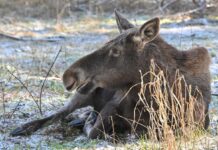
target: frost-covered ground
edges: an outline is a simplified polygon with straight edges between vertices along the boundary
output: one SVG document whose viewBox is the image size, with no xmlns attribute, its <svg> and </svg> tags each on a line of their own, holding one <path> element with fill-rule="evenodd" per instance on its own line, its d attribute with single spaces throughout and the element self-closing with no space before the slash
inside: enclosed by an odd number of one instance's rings
<svg viewBox="0 0 218 150">
<path fill-rule="evenodd" d="M 68 19 L 57 25 L 52 21 L 26 20 L 19 21 L 17 20 L 13 21 L 1 20 L 0 25 L 0 149 L 47 149 L 96 148 L 103 149 L 105 148 L 112 149 L 116 148 L 121 149 L 139 149 L 154 144 L 150 141 L 143 141 L 139 140 L 135 141 L 131 136 L 124 138 L 128 143 L 124 145 L 120 143 L 116 145 L 108 141 L 98 140 L 88 140 L 79 130 L 66 128 L 64 125 L 56 124 L 38 131 L 31 136 L 23 137 L 11 137 L 9 134 L 11 130 L 28 121 L 41 117 L 38 109 L 34 101 L 39 101 L 40 94 L 42 83 L 61 46 L 62 50 L 46 82 L 42 95 L 42 106 L 43 116 L 50 114 L 62 106 L 70 94 L 64 91 L 61 80 L 61 76 L 64 70 L 72 63 L 79 58 L 95 50 L 110 39 L 119 33 L 115 25 L 115 21 L 110 19 L 85 18 L 80 20 Z M 170 43 L 180 49 L 185 50 L 198 45 L 208 48 L 212 57 L 212 63 L 210 68 L 212 75 L 212 83 L 213 93 L 218 93 L 218 24 L 209 23 L 205 25 L 187 25 L 171 23 L 162 26 L 161 31 L 161 35 Z M 216 149 L 218 145 L 218 97 L 213 96 L 210 108 L 211 124 L 209 133 L 201 137 L 196 141 L 189 145 L 197 145 L 197 147 L 202 149 L 207 148 L 212 149 Z M 25 87 L 21 84 L 25 84 Z M 188 148 L 189 146 L 186 142 Z"/>
</svg>

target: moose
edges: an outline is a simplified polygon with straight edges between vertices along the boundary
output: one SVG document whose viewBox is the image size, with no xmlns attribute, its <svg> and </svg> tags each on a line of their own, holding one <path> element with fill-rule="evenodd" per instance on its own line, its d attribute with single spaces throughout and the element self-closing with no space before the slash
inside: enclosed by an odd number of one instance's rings
<svg viewBox="0 0 218 150">
<path fill-rule="evenodd" d="M 139 124 L 135 130 L 138 133 L 146 133 L 150 124 L 150 116 L 148 111 L 144 110 L 140 113 L 134 110 L 139 101 L 138 94 L 141 87 L 136 85 L 142 80 L 138 70 L 144 73 L 149 72 L 149 67 L 151 64 L 151 60 L 155 60 L 161 70 L 167 73 L 169 84 L 173 84 L 174 77 L 177 69 L 184 77 L 187 84 L 198 88 L 203 98 L 203 102 L 201 104 L 203 109 L 198 109 L 195 114 L 204 114 L 204 118 L 195 117 L 196 121 L 201 121 L 205 130 L 209 125 L 209 119 L 208 108 L 211 100 L 210 75 L 209 69 L 210 61 L 210 57 L 207 50 L 202 47 L 198 47 L 184 51 L 178 50 L 166 42 L 159 34 L 160 22 L 159 18 L 154 18 L 146 22 L 138 28 L 128 21 L 122 14 L 115 10 L 115 17 L 120 34 L 116 37 L 108 42 L 99 49 L 88 55 L 83 57 L 71 65 L 63 74 L 63 84 L 68 91 L 75 91 L 74 95 L 70 98 L 70 102 L 62 108 L 56 113 L 45 118 L 29 122 L 17 128 L 11 132 L 11 136 L 28 135 L 41 128 L 59 120 L 64 120 L 67 115 L 82 107 L 91 106 L 94 108 L 94 112 L 89 113 L 83 126 L 83 132 L 91 139 L 103 136 L 103 132 L 110 133 L 113 127 L 115 132 L 124 131 L 131 131 L 131 124 L 135 118 L 139 120 Z M 144 94 L 148 103 L 152 101 L 152 93 L 145 89 Z M 144 76 L 144 82 L 150 82 L 149 76 Z M 140 104 L 137 109 L 144 109 Z M 73 120 L 70 124 L 76 123 Z"/>
</svg>

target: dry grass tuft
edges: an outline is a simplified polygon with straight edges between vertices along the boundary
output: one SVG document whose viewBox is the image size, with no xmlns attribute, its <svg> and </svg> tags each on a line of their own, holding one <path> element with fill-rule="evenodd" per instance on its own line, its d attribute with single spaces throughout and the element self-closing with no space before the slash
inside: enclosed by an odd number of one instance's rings
<svg viewBox="0 0 218 150">
<path fill-rule="evenodd" d="M 204 111 L 204 105 L 203 98 L 200 91 L 196 88 L 194 88 L 186 83 L 183 75 L 177 70 L 174 78 L 174 83 L 170 83 L 167 74 L 162 71 L 152 60 L 151 63 L 150 70 L 148 73 L 141 75 L 141 89 L 139 93 L 139 101 L 144 105 L 144 109 L 149 112 L 150 116 L 150 124 L 148 128 L 148 135 L 149 139 L 156 141 L 162 140 L 165 146 L 169 149 L 176 149 L 178 146 L 176 140 L 179 139 L 188 140 L 196 135 L 197 131 L 203 131 L 204 121 L 205 116 Z M 144 77 L 148 75 L 150 76 L 150 83 L 144 83 Z M 148 90 L 151 94 L 151 98 L 152 99 L 148 100 L 145 94 Z"/>
</svg>

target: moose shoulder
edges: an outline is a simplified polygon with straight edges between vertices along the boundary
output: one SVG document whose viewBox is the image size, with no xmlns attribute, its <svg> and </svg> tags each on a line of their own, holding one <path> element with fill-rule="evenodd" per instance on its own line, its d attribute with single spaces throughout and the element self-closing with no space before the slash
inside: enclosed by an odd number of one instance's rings
<svg viewBox="0 0 218 150">
<path fill-rule="evenodd" d="M 185 79 L 186 84 L 198 89 L 200 91 L 199 102 L 202 97 L 204 101 L 200 103 L 200 108 L 194 112 L 196 122 L 201 122 L 206 130 L 209 124 L 208 106 L 210 102 L 210 96 L 211 92 L 210 85 L 210 75 L 209 71 L 210 57 L 207 50 L 201 47 L 196 48 L 185 51 L 180 51 L 170 45 L 159 36 L 159 26 L 160 22 L 157 17 L 146 22 L 139 28 L 136 27 L 123 17 L 119 12 L 115 11 L 116 20 L 120 34 L 115 38 L 108 42 L 102 47 L 94 52 L 80 59 L 73 64 L 64 72 L 63 79 L 63 83 L 67 90 L 72 90 L 76 89 L 76 93 L 71 99 L 69 104 L 56 113 L 46 118 L 28 123 L 14 130 L 11 134 L 16 135 L 30 134 L 46 124 L 65 118 L 68 114 L 79 108 L 90 105 L 98 112 L 97 118 L 93 117 L 93 113 L 90 113 L 83 128 L 88 137 L 93 138 L 100 136 L 104 132 L 109 133 L 113 127 L 117 132 L 121 130 L 126 131 L 131 131 L 135 119 L 139 120 L 137 127 L 133 130 L 146 132 L 150 123 L 150 113 L 142 107 L 137 108 L 144 110 L 139 113 L 135 112 L 136 105 L 138 105 L 139 99 L 138 94 L 140 90 L 140 85 L 136 85 L 141 82 L 141 77 L 139 71 L 145 73 L 150 71 L 151 59 L 155 62 L 161 71 L 167 75 L 167 81 L 169 85 L 173 84 L 178 69 Z M 145 90 L 145 97 L 147 104 L 152 101 L 151 91 Z M 151 80 L 148 75 L 143 77 L 144 82 L 148 84 Z M 198 114 L 203 114 L 203 120 Z M 170 98 L 166 98 L 166 101 L 170 101 Z M 182 99 L 184 102 L 189 100 Z M 183 93 L 185 90 L 181 90 Z"/>
</svg>

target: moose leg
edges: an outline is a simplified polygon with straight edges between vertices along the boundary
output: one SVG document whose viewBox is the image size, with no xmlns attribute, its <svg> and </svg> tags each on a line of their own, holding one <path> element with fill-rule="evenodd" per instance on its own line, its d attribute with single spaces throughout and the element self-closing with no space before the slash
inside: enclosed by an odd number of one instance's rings
<svg viewBox="0 0 218 150">
<path fill-rule="evenodd" d="M 12 137 L 13 136 L 24 135 L 28 135 L 45 126 L 47 126 L 55 122 L 64 118 L 70 113 L 74 111 L 75 109 L 90 105 L 92 103 L 92 99 L 93 93 L 85 95 L 81 94 L 78 92 L 76 92 L 71 98 L 69 103 L 61 109 L 58 112 L 51 115 L 42 119 L 32 121 L 25 124 L 20 127 L 17 128 L 11 132 Z"/>
<path fill-rule="evenodd" d="M 92 125 L 95 123 L 97 116 L 97 112 L 100 112 L 109 101 L 113 100 L 115 96 L 114 94 L 119 92 L 118 91 L 106 89 L 101 88 L 97 88 L 95 92 L 95 97 L 93 97 L 93 106 L 94 110 L 89 110 L 84 113 L 75 115 L 74 117 L 70 116 L 67 116 L 65 119 L 68 123 L 69 121 L 68 125 L 72 127 L 81 127 L 83 128 L 88 117 L 90 118 L 87 120 L 93 120 L 91 121 L 90 121 Z"/>
<path fill-rule="evenodd" d="M 117 108 L 119 107 L 120 103 L 123 99 L 126 92 L 122 90 L 117 90 L 113 96 L 104 106 L 101 110 L 96 119 L 96 117 L 93 113 L 89 114 L 92 116 L 89 116 L 85 123 L 83 130 L 88 137 L 92 139 L 96 138 L 106 132 L 107 133 L 112 127 L 113 126 L 112 122 L 113 116 L 114 118 L 117 113 Z M 95 107 L 94 108 L 95 110 Z"/>
<path fill-rule="evenodd" d="M 84 109 L 82 113 L 81 112 L 77 112 L 77 115 L 69 115 L 65 118 L 64 119 L 64 120 L 69 123 L 67 124 L 71 127 L 77 127 L 82 129 L 85 124 L 85 123 L 87 119 L 90 115 L 92 112 L 93 114 L 93 109 L 88 109 L 90 110 L 85 110 L 85 111 L 84 113 Z M 96 117 L 97 119 L 97 114 Z"/>
<path fill-rule="evenodd" d="M 92 139 L 96 138 L 104 133 L 106 133 L 112 128 L 111 119 L 117 112 L 116 110 L 117 106 L 114 102 L 108 102 L 100 112 L 97 117 L 97 120 L 94 112 L 90 114 L 90 115 L 87 119 L 84 126 L 83 130 L 88 137 Z"/>
</svg>

